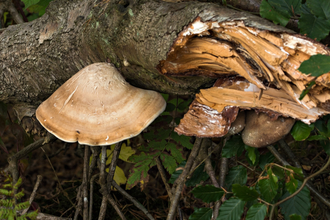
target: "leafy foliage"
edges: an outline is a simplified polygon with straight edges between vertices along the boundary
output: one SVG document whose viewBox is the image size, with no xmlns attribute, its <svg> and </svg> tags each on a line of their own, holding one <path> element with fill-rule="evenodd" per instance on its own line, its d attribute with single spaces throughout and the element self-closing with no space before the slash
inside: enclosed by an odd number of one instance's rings
<svg viewBox="0 0 330 220">
<path fill-rule="evenodd" d="M 239 220 L 241 219 L 241 215 L 243 214 L 245 202 L 237 198 L 233 197 L 231 198 L 223 203 L 224 204 L 220 207 L 219 214 L 217 220 Z"/>
<path fill-rule="evenodd" d="M 250 207 L 247 213 L 246 220 L 264 220 L 266 215 L 267 210 L 267 206 L 263 204 L 259 203 L 257 204 L 255 204 Z"/>
<path fill-rule="evenodd" d="M 29 22 L 30 21 L 42 16 L 45 12 L 47 7 L 52 0 L 21 0 L 23 1 L 25 5 L 25 8 L 27 11 L 28 12 L 32 14 L 28 17 Z M 36 15 L 38 16 L 35 16 Z"/>
<path fill-rule="evenodd" d="M 299 121 L 297 122 L 296 122 L 291 131 L 291 135 L 293 136 L 296 141 L 301 141 L 307 139 L 310 134 L 310 133 L 314 128 L 314 124 L 309 125 L 304 123 L 300 121 Z"/>
<path fill-rule="evenodd" d="M 311 203 L 310 192 L 307 187 L 304 187 L 297 195 L 281 204 L 280 205 L 281 209 L 281 213 L 285 216 L 286 219 L 289 219 L 291 215 L 295 214 L 300 215 L 304 220 L 308 216 L 310 208 L 311 208 Z M 283 199 L 289 196 L 291 192 L 287 192 L 283 195 L 282 199 Z"/>
<path fill-rule="evenodd" d="M 242 153 L 244 149 L 244 144 L 241 137 L 238 135 L 234 135 L 227 141 L 222 151 L 222 157 L 224 157 L 229 158 L 238 155 L 236 156 L 240 156 Z"/>
<path fill-rule="evenodd" d="M 286 26 L 291 17 L 299 18 L 298 26 L 299 26 L 301 34 L 307 34 L 307 36 L 313 39 L 321 40 L 325 38 L 329 33 L 330 29 L 330 4 L 328 0 L 308 0 L 303 5 L 301 0 L 263 0 L 260 7 L 260 15 L 264 18 L 271 20 L 276 24 L 279 24 L 283 26 Z"/>
<path fill-rule="evenodd" d="M 208 203 L 213 202 L 220 200 L 223 195 L 224 195 L 224 191 L 222 189 L 215 187 L 211 185 L 206 185 L 208 186 L 200 186 L 193 189 L 192 192 L 195 197 L 200 199 L 204 202 Z"/>
<path fill-rule="evenodd" d="M 157 164 L 155 160 L 157 158 L 161 159 L 162 164 L 167 171 L 177 177 L 181 173 L 175 169 L 184 161 L 183 151 L 184 147 L 191 149 L 193 145 L 189 141 L 190 138 L 185 136 L 180 136 L 173 131 L 168 125 L 178 120 L 172 116 L 171 112 L 182 112 L 187 109 L 191 100 L 185 100 L 178 98 L 170 100 L 167 100 L 167 107 L 164 113 L 153 122 L 150 126 L 150 130 L 142 135 L 146 143 L 139 148 L 137 153 L 128 159 L 135 164 L 130 173 L 127 184 L 128 189 L 133 187 L 140 182 L 141 178 L 147 180 L 148 170 Z M 169 99 L 169 95 L 163 95 L 164 99 Z"/>
<path fill-rule="evenodd" d="M 260 196 L 258 192 L 254 189 L 250 189 L 246 186 L 242 186 L 239 184 L 233 184 L 232 186 L 232 190 L 235 196 L 243 201 L 251 201 L 256 200 Z"/>
<path fill-rule="evenodd" d="M 196 209 L 193 214 L 189 216 L 189 220 L 210 220 L 212 216 L 213 210 L 210 208 L 199 208 L 201 209 Z"/>
<path fill-rule="evenodd" d="M 303 62 L 300 66 L 298 70 L 306 74 L 310 74 L 313 76 L 318 77 L 325 73 L 329 72 L 330 70 L 330 57 L 326 55 L 318 54 L 311 57 L 307 60 Z"/>
<path fill-rule="evenodd" d="M 38 210 L 21 215 L 17 215 L 17 211 L 23 210 L 29 207 L 30 206 L 29 201 L 23 202 L 16 202 L 16 200 L 19 201 L 24 195 L 24 190 L 18 191 L 19 188 L 22 183 L 22 179 L 20 177 L 18 180 L 14 185 L 11 177 L 7 175 L 4 175 L 7 177 L 4 183 L 8 183 L 1 186 L 3 187 L 0 190 L 0 194 L 4 195 L 6 198 L 0 200 L 0 219 L 28 219 L 28 218 L 32 220 L 36 218 L 38 214 Z"/>
<path fill-rule="evenodd" d="M 225 184 L 227 189 L 231 190 L 231 186 L 234 184 L 236 184 L 245 185 L 247 180 L 247 172 L 246 168 L 240 165 L 238 166 L 236 166 L 230 169 L 226 177 L 226 179 Z"/>
</svg>

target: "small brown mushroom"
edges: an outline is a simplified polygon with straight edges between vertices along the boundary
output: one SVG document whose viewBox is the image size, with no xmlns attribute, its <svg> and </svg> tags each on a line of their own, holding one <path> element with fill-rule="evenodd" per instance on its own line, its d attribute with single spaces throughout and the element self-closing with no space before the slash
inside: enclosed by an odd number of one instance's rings
<svg viewBox="0 0 330 220">
<path fill-rule="evenodd" d="M 280 116 L 276 120 L 272 120 L 266 113 L 260 113 L 258 114 L 253 110 L 247 112 L 246 117 L 246 124 L 245 128 L 242 133 L 242 138 L 244 143 L 252 147 L 258 148 L 267 146 L 274 143 L 278 141 L 288 134 L 295 122 L 295 120 L 291 118 L 287 118 Z"/>
<path fill-rule="evenodd" d="M 100 145 L 110 145 L 137 135 L 145 128 L 160 114 L 165 110 L 166 103 L 162 96 L 158 93 L 154 91 L 139 89 L 128 84 L 117 70 L 112 65 L 105 63 L 95 63 L 84 68 L 72 77 L 39 106 L 36 112 L 36 116 L 40 123 L 51 133 L 61 140 L 68 142 L 78 142 L 82 144 L 93 146 Z"/>
</svg>

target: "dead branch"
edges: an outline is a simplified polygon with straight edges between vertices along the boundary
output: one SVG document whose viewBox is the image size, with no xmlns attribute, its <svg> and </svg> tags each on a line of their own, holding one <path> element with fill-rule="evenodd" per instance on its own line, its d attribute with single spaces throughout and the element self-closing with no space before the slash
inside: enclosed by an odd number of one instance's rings
<svg viewBox="0 0 330 220">
<path fill-rule="evenodd" d="M 170 209 L 167 218 L 167 220 L 173 220 L 175 216 L 175 214 L 180 197 L 184 184 L 189 173 L 191 169 L 191 167 L 194 161 L 198 154 L 201 145 L 202 139 L 198 138 L 196 138 L 194 145 L 188 159 L 183 171 L 174 183 L 173 186 L 173 197 L 171 201 Z"/>
</svg>

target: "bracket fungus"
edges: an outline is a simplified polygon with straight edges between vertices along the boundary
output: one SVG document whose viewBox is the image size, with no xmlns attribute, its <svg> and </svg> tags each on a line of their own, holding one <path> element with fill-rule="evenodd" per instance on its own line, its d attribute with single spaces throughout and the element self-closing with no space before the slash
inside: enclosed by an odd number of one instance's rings
<svg viewBox="0 0 330 220">
<path fill-rule="evenodd" d="M 259 24 L 252 22 L 241 14 L 239 18 L 239 13 L 230 17 L 222 18 L 216 15 L 202 19 L 205 15 L 198 17 L 181 31 L 169 51 L 165 60 L 160 61 L 157 67 L 162 74 L 175 77 L 201 75 L 218 79 L 212 88 L 201 89 L 184 117 L 175 131 L 180 134 L 202 137 L 220 137 L 227 134 L 239 111 L 254 109 L 257 112 L 262 112 L 267 114 L 269 127 L 263 129 L 269 129 L 273 126 L 277 126 L 284 121 L 293 121 L 282 118 L 289 117 L 308 124 L 315 121 L 320 117 L 330 112 L 330 72 L 317 78 L 303 74 L 298 69 L 302 62 L 308 59 L 313 55 L 318 54 L 330 55 L 330 50 L 320 43 L 284 28 L 278 28 L 273 24 Z M 302 100 L 298 98 L 312 80 L 316 82 L 307 95 Z M 251 131 L 252 126 L 262 128 L 262 123 L 253 126 L 250 118 L 252 114 L 246 114 L 246 127 Z M 253 147 L 261 147 L 275 142 L 267 141 L 259 143 Z M 273 138 L 275 141 L 288 133 L 290 129 L 286 129 L 285 133 Z M 259 135 L 258 140 L 264 140 L 262 132 L 256 132 L 254 136 Z M 228 118 L 228 109 L 238 109 L 231 114 Z M 250 144 L 255 141 L 246 141 Z"/>
<path fill-rule="evenodd" d="M 115 67 L 106 63 L 95 63 L 82 69 L 66 82 L 45 101 L 39 106 L 36 112 L 36 116 L 40 123 L 51 133 L 61 140 L 68 142 L 78 142 L 89 146 L 106 145 L 110 145 L 135 136 L 142 132 L 156 117 L 163 112 L 166 106 L 166 102 L 160 94 L 154 91 L 139 89 L 128 84 Z"/>
</svg>

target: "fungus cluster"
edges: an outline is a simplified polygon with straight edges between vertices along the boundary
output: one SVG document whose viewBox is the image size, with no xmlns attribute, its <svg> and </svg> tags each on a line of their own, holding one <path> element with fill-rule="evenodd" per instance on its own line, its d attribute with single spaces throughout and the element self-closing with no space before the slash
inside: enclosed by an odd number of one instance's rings
<svg viewBox="0 0 330 220">
<path fill-rule="evenodd" d="M 244 20 L 217 21 L 213 18 L 207 21 L 203 21 L 198 17 L 180 33 L 171 48 L 165 60 L 159 61 L 158 70 L 163 74 L 169 76 L 190 76 L 201 75 L 218 79 L 212 88 L 200 90 L 188 111 L 176 129 L 177 133 L 191 136 L 206 137 L 220 137 L 227 134 L 239 111 L 252 110 L 260 114 L 246 113 L 246 127 L 243 133 L 243 141 L 247 144 L 254 147 L 262 147 L 275 142 L 282 138 L 290 131 L 295 119 L 308 124 L 315 121 L 321 116 L 329 113 L 330 93 L 329 72 L 316 79 L 309 75 L 302 74 L 298 69 L 301 63 L 313 55 L 318 54 L 330 55 L 330 51 L 327 47 L 309 38 L 293 33 L 258 29 L 252 25 L 247 25 L 248 21 Z M 313 79 L 316 83 L 302 100 L 298 100 L 301 94 Z"/>
</svg>

